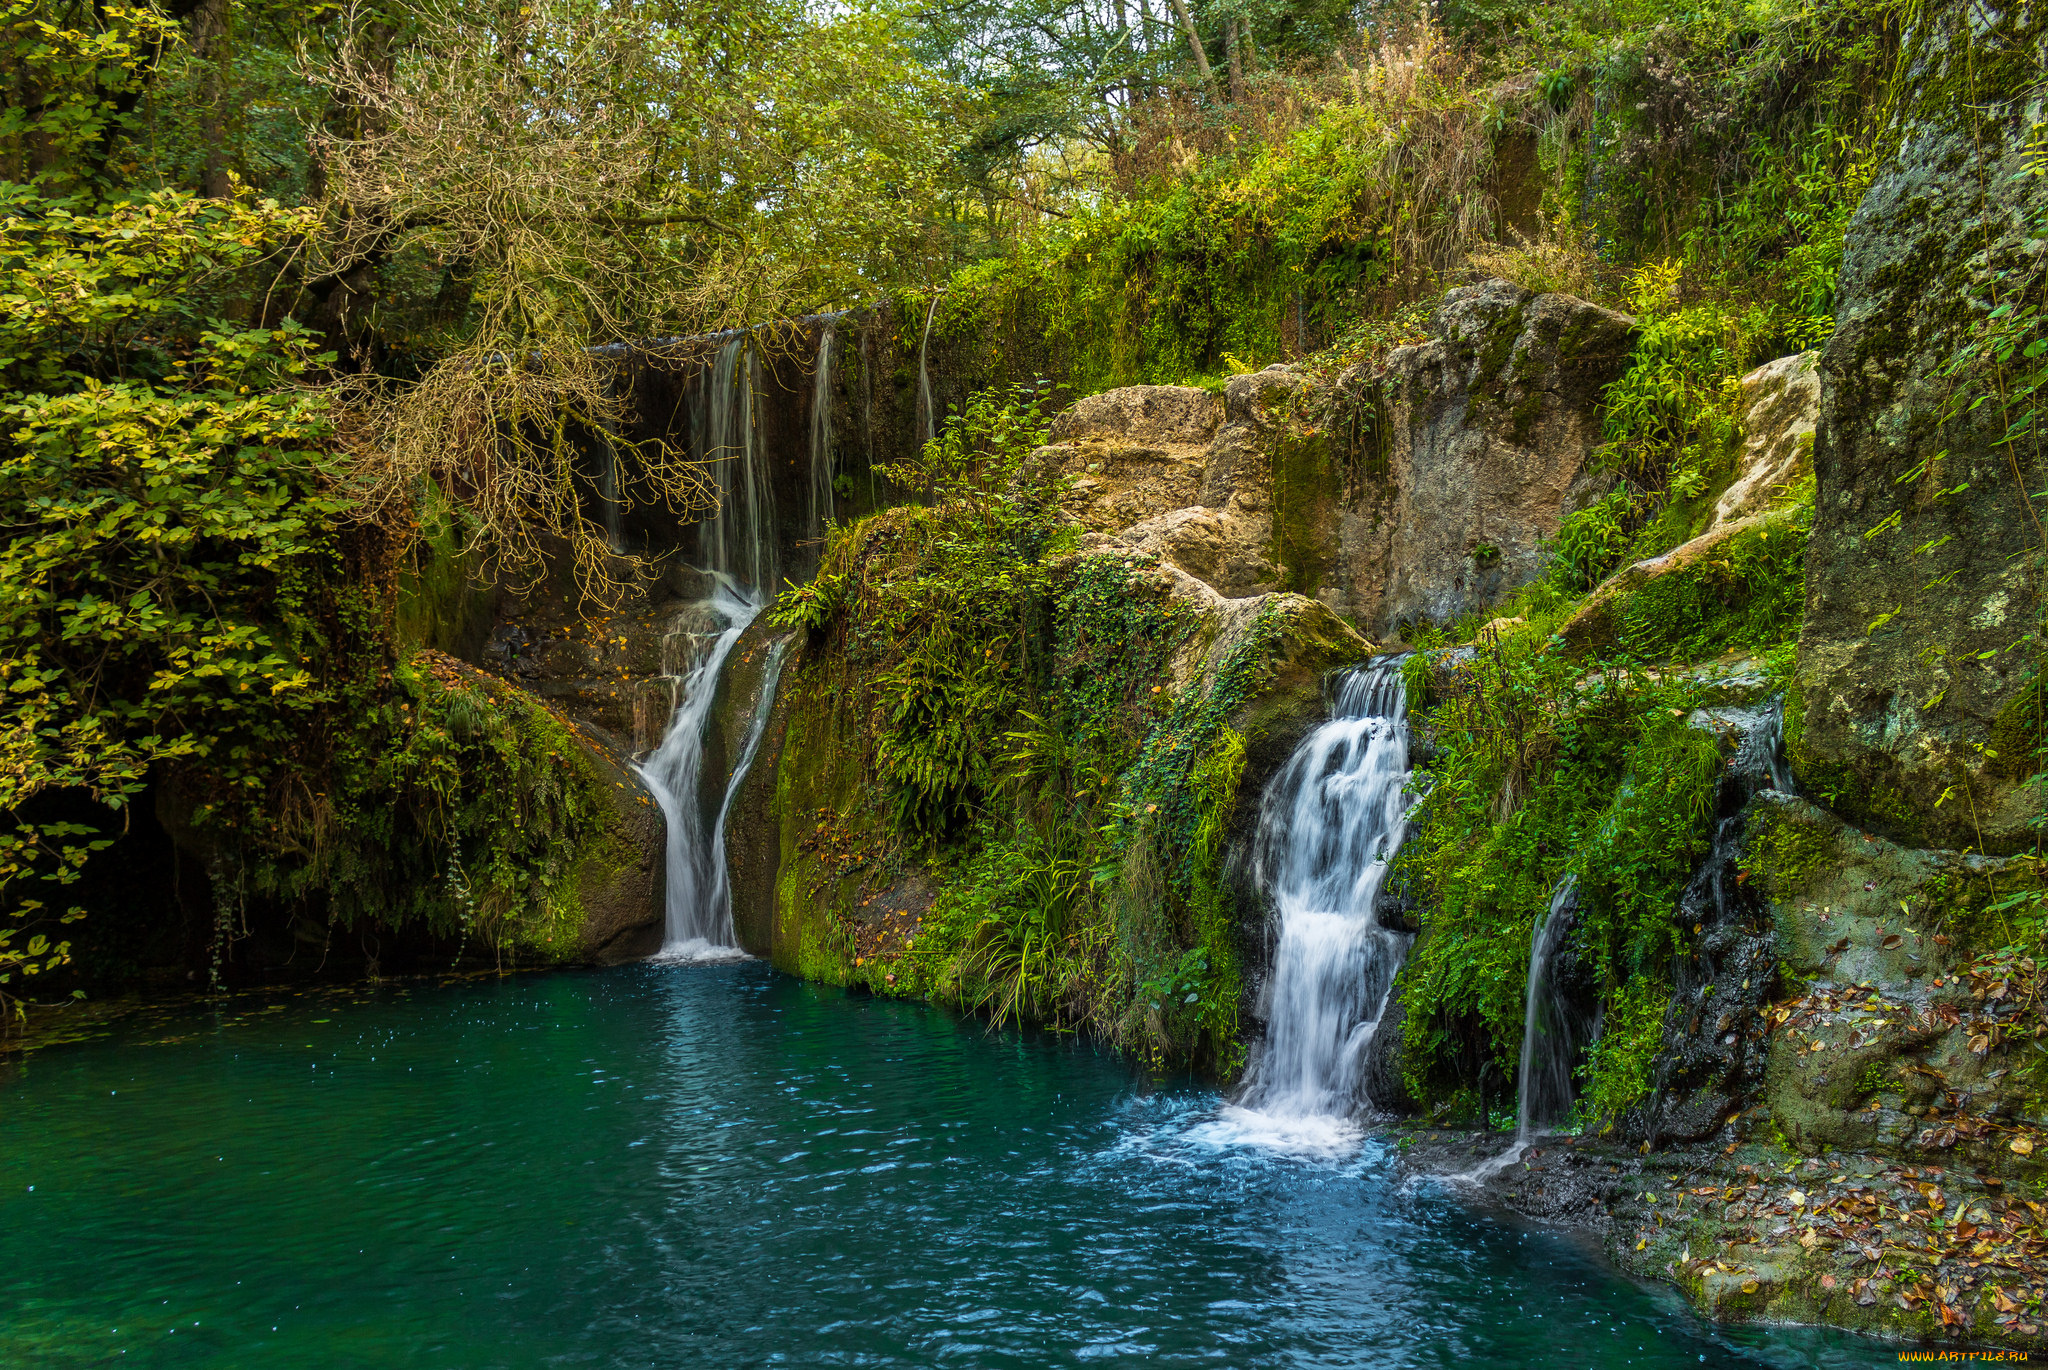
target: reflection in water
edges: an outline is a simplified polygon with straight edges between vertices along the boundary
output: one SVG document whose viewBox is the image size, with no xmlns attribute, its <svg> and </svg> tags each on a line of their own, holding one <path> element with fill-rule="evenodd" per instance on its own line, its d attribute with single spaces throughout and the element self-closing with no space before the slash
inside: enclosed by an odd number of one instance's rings
<svg viewBox="0 0 2048 1370">
<path fill-rule="evenodd" d="M 1120 1063 L 1071 1042 L 996 1032 L 918 1006 L 848 997 L 747 965 L 637 967 L 395 991 L 343 1006 L 320 998 L 239 1001 L 225 1026 L 198 1010 L 119 1039 L 44 1050 L 0 1096 L 11 1126 L 0 1164 L 0 1216 L 10 1257 L 0 1268 L 0 1364 L 298 1365 L 857 1366 L 1523 1366 L 1874 1365 L 1896 1354 L 1829 1334 L 1713 1332 L 1549 1234 L 1511 1228 L 1395 1181 L 1386 1152 L 1369 1139 L 1340 1161 L 1273 1155 L 1216 1133 L 1217 1095 L 1195 1085 L 1143 1088 Z"/>
</svg>

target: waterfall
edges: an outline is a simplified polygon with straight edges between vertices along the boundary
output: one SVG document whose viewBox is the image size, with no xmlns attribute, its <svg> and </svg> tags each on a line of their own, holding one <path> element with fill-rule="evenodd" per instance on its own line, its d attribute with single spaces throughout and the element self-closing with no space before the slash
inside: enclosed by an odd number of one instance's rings
<svg viewBox="0 0 2048 1370">
<path fill-rule="evenodd" d="M 823 321 L 815 358 L 810 437 L 810 530 L 821 535 L 834 507 L 834 463 L 832 417 L 832 375 L 836 337 L 836 320 L 829 317 Z"/>
<path fill-rule="evenodd" d="M 705 906 L 708 911 L 707 924 L 716 923 L 715 934 L 706 937 L 720 947 L 736 947 L 728 850 L 724 836 L 731 807 L 753 763 L 772 710 L 783 662 L 791 638 L 779 637 L 769 649 L 761 691 L 751 715 L 740 756 L 729 777 L 714 826 L 710 831 L 711 873 Z"/>
<path fill-rule="evenodd" d="M 936 433 L 934 405 L 927 363 L 929 336 L 937 303 L 936 295 L 928 310 L 928 316 L 920 343 L 918 367 L 919 375 L 918 408 L 922 417 L 922 441 L 928 443 L 934 440 Z"/>
<path fill-rule="evenodd" d="M 1360 1064 L 1385 1009 L 1392 981 L 1412 938 L 1379 923 L 1376 897 L 1408 825 L 1408 732 L 1401 664 L 1397 658 L 1356 670 L 1342 680 L 1332 718 L 1302 742 L 1265 792 L 1255 852 L 1256 876 L 1276 906 L 1281 929 L 1271 979 L 1266 1043 L 1252 1070 L 1241 1106 L 1274 1119 L 1342 1121 L 1357 1107 Z"/>
<path fill-rule="evenodd" d="M 663 959 L 698 960 L 736 954 L 722 830 L 724 805 L 715 822 L 707 823 L 701 795 L 706 727 L 722 669 L 738 639 L 763 606 L 756 595 L 721 576 L 711 600 L 693 608 L 709 611 L 715 633 L 680 631 L 670 637 L 681 644 L 682 661 L 663 663 L 681 677 L 675 705 L 658 749 L 637 769 L 660 807 L 665 820 L 667 868 Z M 756 731 L 749 739 L 743 762 L 727 785 L 726 805 L 758 743 L 758 726 L 765 721 L 765 711 L 757 710 Z"/>
<path fill-rule="evenodd" d="M 1569 1115 L 1573 1101 L 1571 1077 L 1575 1064 L 1598 1031 L 1598 1019 L 1576 1011 L 1559 992 L 1554 977 L 1558 955 L 1566 948 L 1576 912 L 1576 877 L 1567 874 L 1557 885 L 1546 911 L 1532 933 L 1532 948 L 1525 990 L 1525 1027 L 1518 1072 L 1517 1148 L 1526 1148 L 1544 1129 Z"/>
<path fill-rule="evenodd" d="M 615 554 L 623 553 L 622 509 L 618 479 L 619 463 L 615 435 L 607 424 L 604 439 L 604 457 L 605 463 L 601 491 L 608 550 Z"/>
<path fill-rule="evenodd" d="M 1568 873 L 1556 887 L 1545 915 L 1534 930 L 1525 993 L 1525 1027 L 1519 1065 L 1516 1143 L 1457 1178 L 1484 1182 L 1518 1160 L 1547 1127 L 1565 1118 L 1572 1106 L 1571 1071 L 1599 1033 L 1599 1015 L 1576 1009 L 1556 985 L 1557 960 L 1566 946 L 1577 907 L 1577 877 Z M 1733 741 L 1709 853 L 1681 895 L 1678 922 L 1718 928 L 1742 921 L 1735 900 L 1747 802 L 1766 789 L 1793 793 L 1793 780 L 1783 747 L 1783 702 L 1780 696 L 1761 706 L 1728 706 L 1694 711 L 1688 724 Z M 1655 1117 L 1668 1087 L 1668 1064 L 1662 1068 L 1648 1112 Z M 1763 993 L 1763 976 L 1744 976 L 1743 991 L 1755 980 L 1758 999 Z M 1740 1034 L 1725 1039 L 1722 1046 L 1738 1047 Z M 1692 971 L 1680 970 L 1681 989 Z"/>
<path fill-rule="evenodd" d="M 755 410 L 760 378 L 759 354 L 748 332 L 736 329 L 720 343 L 692 400 L 693 447 L 699 460 L 708 463 L 717 492 L 718 508 L 700 524 L 700 550 L 707 569 L 724 573 L 757 591 L 770 592 L 777 583 L 773 496 L 766 456 L 757 439 Z"/>
</svg>

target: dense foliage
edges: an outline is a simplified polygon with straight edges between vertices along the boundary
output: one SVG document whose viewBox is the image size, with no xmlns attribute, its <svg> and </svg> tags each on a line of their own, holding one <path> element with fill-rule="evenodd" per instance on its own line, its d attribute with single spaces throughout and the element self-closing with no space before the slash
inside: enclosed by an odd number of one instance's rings
<svg viewBox="0 0 2048 1370">
<path fill-rule="evenodd" d="M 810 636 L 792 713 L 827 710 L 845 723 L 813 734 L 795 722 L 786 765 L 859 777 L 858 796 L 824 824 L 838 847 L 858 850 L 861 887 L 923 865 L 940 887 L 911 954 L 855 963 L 855 975 L 891 992 L 926 995 L 1009 1019 L 1089 1028 L 1160 1060 L 1232 1065 L 1240 990 L 1234 929 L 1219 881 L 1223 826 L 1233 809 L 1244 752 L 1226 722 L 1255 686 L 1272 637 L 1262 623 L 1232 650 L 1211 678 L 1170 694 L 1159 685 L 1195 630 L 1194 613 L 1143 580 L 1145 566 L 1116 555 L 1074 555 L 1074 530 L 1059 517 L 1056 480 L 1027 460 L 1043 433 L 1039 394 L 981 395 L 891 480 L 926 499 L 833 532 L 818 578 L 786 591 L 771 614 Z"/>
</svg>

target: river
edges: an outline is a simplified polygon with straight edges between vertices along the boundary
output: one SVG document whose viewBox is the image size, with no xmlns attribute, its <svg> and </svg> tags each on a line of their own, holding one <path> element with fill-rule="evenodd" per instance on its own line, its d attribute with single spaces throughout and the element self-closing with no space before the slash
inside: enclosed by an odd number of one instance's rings
<svg viewBox="0 0 2048 1370">
<path fill-rule="evenodd" d="M 1305 1155 L 1266 1148 L 1198 1081 L 1153 1083 L 1090 1045 L 1046 1034 L 995 1033 L 931 1007 L 850 996 L 746 964 L 619 969 L 264 995 L 132 1013 L 86 1039 L 36 1050 L 0 1084 L 6 1143 L 0 1154 L 0 1365 L 594 1367 L 884 1366 L 1864 1366 L 1896 1362 L 1896 1351 L 1827 1331 L 1711 1328 L 1671 1294 L 1627 1282 L 1568 1239 L 1470 1210 L 1428 1181 L 1405 1181 L 1373 1139 Z"/>
</svg>

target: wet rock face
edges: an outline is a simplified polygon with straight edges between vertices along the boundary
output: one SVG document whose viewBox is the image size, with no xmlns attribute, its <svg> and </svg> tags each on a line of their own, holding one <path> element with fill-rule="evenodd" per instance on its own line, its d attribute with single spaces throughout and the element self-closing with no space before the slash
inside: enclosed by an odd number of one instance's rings
<svg viewBox="0 0 2048 1370">
<path fill-rule="evenodd" d="M 1377 382 L 1371 453 L 1343 507 L 1335 563 L 1322 597 L 1373 634 L 1388 632 L 1404 621 L 1447 621 L 1534 579 L 1543 569 L 1541 542 L 1554 535 L 1563 517 L 1597 497 L 1606 483 L 1587 466 L 1601 438 L 1600 401 L 1605 388 L 1626 370 L 1634 340 L 1633 320 L 1570 296 L 1529 292 L 1495 279 L 1450 292 L 1430 320 L 1431 341 L 1394 350 Z M 1339 386 L 1360 389 L 1360 378 L 1348 377 Z"/>
<path fill-rule="evenodd" d="M 660 811 L 636 773 L 579 731 L 577 739 L 606 782 L 613 801 L 606 853 L 589 856 L 579 874 L 579 895 L 584 911 L 576 959 L 604 966 L 651 956 L 661 945 L 664 923 L 665 828 Z"/>
<path fill-rule="evenodd" d="M 1777 796 L 1790 779 L 1782 760 L 1780 700 L 1760 706 L 1729 706 L 1695 712 L 1689 724 L 1715 736 L 1726 758 L 1711 847 L 1681 897 L 1676 919 L 1690 934 L 1691 947 L 1673 965 L 1673 995 L 1663 1023 L 1663 1038 L 1653 1069 L 1653 1090 L 1646 1103 L 1623 1118 L 1622 1134 L 1658 1146 L 1704 1140 L 1716 1136 L 1762 1087 L 1768 1035 L 1763 1012 L 1778 984 L 1778 936 L 1768 906 L 1744 869 L 1745 841 L 1754 807 Z"/>
<path fill-rule="evenodd" d="M 1899 151 L 1871 187 L 1848 228 L 1837 299 L 1838 328 L 1823 351 L 1821 418 L 1814 451 L 1819 493 L 1807 564 L 1807 596 L 1798 677 L 1802 700 L 1793 757 L 1805 783 L 1863 826 L 1913 844 L 2012 850 L 2026 840 L 2041 798 L 2018 787 L 2019 761 L 2038 744 L 2038 727 L 2024 703 L 2025 653 L 2006 651 L 2036 622 L 2041 538 L 2024 495 L 2048 487 L 2048 472 L 2035 444 L 1996 445 L 2005 421 L 1997 402 L 1957 414 L 1988 378 L 1982 373 L 1949 376 L 1960 347 L 1985 336 L 1992 300 L 2015 298 L 2039 276 L 2040 218 L 2048 209 L 2048 179 L 2026 173 L 2028 62 L 2042 38 L 2042 17 L 2019 6 L 1930 8 L 1906 45 L 1914 68 L 1903 88 L 1927 93 Z M 1965 22 L 1979 26 L 1974 57 L 1962 42 Z M 1952 93 L 1967 73 L 1971 99 Z M 1950 788 L 1967 782 L 1970 803 Z"/>
</svg>

